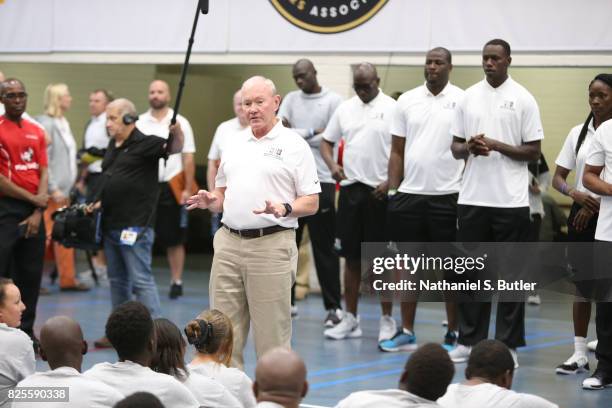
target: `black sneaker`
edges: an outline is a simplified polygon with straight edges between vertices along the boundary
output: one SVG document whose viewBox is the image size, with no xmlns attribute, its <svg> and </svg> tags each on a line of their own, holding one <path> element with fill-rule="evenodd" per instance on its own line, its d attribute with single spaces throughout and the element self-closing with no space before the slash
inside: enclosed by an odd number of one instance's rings
<svg viewBox="0 0 612 408">
<path fill-rule="evenodd" d="M 329 309 L 326 317 L 324 320 L 324 326 L 327 327 L 333 327 L 340 323 L 342 315 L 342 310 L 340 309 Z"/>
<path fill-rule="evenodd" d="M 183 295 L 183 289 L 182 284 L 172 283 L 170 289 L 169 294 L 169 298 L 172 299 L 176 299 L 181 296 Z"/>
<path fill-rule="evenodd" d="M 582 384 L 582 388 L 585 389 L 596 390 L 600 390 L 607 387 L 612 387 L 612 373 L 606 372 L 598 368 L 595 371 L 591 377 L 585 379 Z"/>
</svg>

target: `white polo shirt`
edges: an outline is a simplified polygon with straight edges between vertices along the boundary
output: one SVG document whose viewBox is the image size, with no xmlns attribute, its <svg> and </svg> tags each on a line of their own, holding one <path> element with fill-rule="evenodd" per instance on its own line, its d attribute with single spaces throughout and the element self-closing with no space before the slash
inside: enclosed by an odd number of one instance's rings
<svg viewBox="0 0 612 408">
<path fill-rule="evenodd" d="M 509 77 L 498 88 L 493 88 L 485 79 L 467 89 L 464 100 L 458 105 L 450 134 L 469 141 L 472 136 L 483 133 L 485 136 L 513 146 L 519 146 L 526 142 L 542 140 L 544 136 L 538 106 L 533 96 L 522 86 Z M 458 204 L 504 208 L 529 207 L 528 190 L 529 180 L 527 162 L 513 160 L 497 152 L 490 152 L 489 156 L 469 156 L 463 176 L 462 184 L 458 200 Z"/>
<path fill-rule="evenodd" d="M 251 408 L 256 406 L 256 402 L 252 387 L 253 384 L 250 378 L 242 371 L 232 367 L 228 367 L 214 362 L 209 362 L 196 365 L 189 364 L 188 368 L 190 372 L 199 374 L 213 379 L 224 385 L 231 394 L 238 399 L 244 408 Z"/>
<path fill-rule="evenodd" d="M 222 222 L 231 228 L 238 229 L 262 228 L 277 225 L 289 228 L 298 228 L 298 221 L 296 217 L 275 218 L 272 214 L 254 214 L 252 210 L 265 208 L 265 201 L 269 200 L 275 203 L 292 203 L 297 197 L 314 194 L 318 194 L 321 190 L 313 156 L 309 146 L 297 133 L 284 127 L 280 121 L 264 136 L 257 140 L 249 127 L 237 134 L 231 149 L 224 152 L 215 182 L 215 187 L 226 187 Z"/>
<path fill-rule="evenodd" d="M 140 115 L 138 120 L 136 126 L 144 135 L 153 135 L 167 139 L 169 135 L 169 128 L 172 117 L 174 113 L 173 109 L 169 109 L 167 114 L 163 119 L 159 121 L 152 116 L 151 109 Z M 170 156 L 164 166 L 164 159 L 160 159 L 159 166 L 159 182 L 167 182 L 183 170 L 182 159 L 181 154 L 177 153 Z M 177 121 L 180 125 L 184 135 L 184 140 L 182 153 L 196 153 L 193 130 L 188 120 L 179 114 L 177 117 Z"/>
<path fill-rule="evenodd" d="M 17 387 L 69 387 L 69 402 L 44 402 L 45 408 L 79 408 L 83 407 L 94 408 L 101 408 L 112 407 L 118 402 L 122 400 L 125 396 L 115 389 L 99 381 L 84 376 L 75 369 L 71 367 L 59 367 L 57 369 L 45 372 L 35 373 L 20 382 Z M 13 407 L 28 408 L 38 408 L 42 404 L 33 402 L 23 402 L 21 403 L 13 402 Z"/>
<path fill-rule="evenodd" d="M 354 392 L 337 404 L 335 408 L 376 408 L 380 407 L 389 408 L 414 408 L 439 407 L 436 402 L 428 400 L 403 390 L 397 389 L 389 389 L 385 390 L 375 390 Z"/>
<path fill-rule="evenodd" d="M 344 102 L 337 108 L 323 134 L 324 139 L 335 144 L 344 137 L 343 164 L 344 172 L 347 178 L 339 184 L 345 186 L 359 182 L 372 187 L 376 187 L 387 180 L 388 164 L 391 147 L 391 125 L 395 109 L 396 101 L 379 90 L 378 94 L 370 103 L 364 104 L 359 97 L 355 96 Z"/>
<path fill-rule="evenodd" d="M 465 92 L 449 82 L 438 95 L 433 95 L 424 84 L 401 95 L 397 102 L 396 111 L 391 129 L 392 135 L 405 138 L 404 161 L 404 177 L 398 189 L 402 193 L 430 195 L 438 195 L 451 194 L 459 192 L 464 161 L 454 159 L 450 148 L 452 141 L 450 130 L 456 108 L 463 98 Z"/>
<path fill-rule="evenodd" d="M 559 408 L 557 405 L 535 395 L 520 393 L 488 383 L 475 385 L 451 384 L 447 389 L 446 394 L 437 401 L 439 405 L 445 408 L 480 408 L 484 407 L 507 408 Z"/>
<path fill-rule="evenodd" d="M 85 131 L 84 138 L 84 144 L 85 148 L 95 147 L 101 149 L 106 149 L 109 143 L 109 138 L 106 127 L 106 113 L 104 112 L 97 116 L 92 116 Z M 101 159 L 92 163 L 88 166 L 88 171 L 91 173 L 101 173 L 102 171 L 101 167 L 102 159 Z"/>
<path fill-rule="evenodd" d="M 593 166 L 605 166 L 600 177 L 603 181 L 612 184 L 612 120 L 608 120 L 600 125 L 593 136 L 589 152 L 587 157 L 586 164 Z M 602 196 L 601 199 L 599 215 L 596 228 L 595 239 L 603 241 L 612 241 L 612 196 Z"/>
<path fill-rule="evenodd" d="M 32 342 L 28 335 L 19 329 L 10 327 L 4 323 L 0 323 L 0 406 L 4 406 L 7 401 L 9 390 L 14 388 L 17 383 L 35 372 L 36 365 Z"/>
<path fill-rule="evenodd" d="M 217 128 L 214 135 L 208 155 L 208 160 L 220 160 L 225 149 L 232 144 L 237 133 L 245 129 L 240 123 L 239 119 L 236 117 L 221 123 Z"/>
<path fill-rule="evenodd" d="M 97 364 L 84 373 L 85 376 L 102 382 L 113 388 L 126 396 L 142 391 L 151 393 L 158 397 L 163 404 L 168 407 L 179 408 L 196 408 L 200 406 L 198 402 L 188 389 L 176 379 L 168 375 L 155 372 L 148 367 L 126 360 L 122 362 L 112 363 L 105 362 Z"/>
<path fill-rule="evenodd" d="M 587 132 L 577 156 L 575 151 L 580 133 L 584 124 L 578 125 L 571 129 L 556 160 L 556 164 L 568 170 L 575 170 L 575 188 L 581 192 L 587 192 L 593 196 L 597 197 L 599 196 L 587 190 L 583 184 L 583 178 L 585 165 L 591 146 L 595 132 L 593 125 L 593 119 L 588 124 Z"/>
</svg>

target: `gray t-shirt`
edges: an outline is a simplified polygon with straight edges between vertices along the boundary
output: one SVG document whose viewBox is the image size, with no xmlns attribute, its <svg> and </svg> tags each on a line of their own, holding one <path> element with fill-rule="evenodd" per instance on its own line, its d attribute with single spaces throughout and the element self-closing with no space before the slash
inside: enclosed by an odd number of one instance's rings
<svg viewBox="0 0 612 408">
<path fill-rule="evenodd" d="M 300 90 L 290 92 L 285 96 L 279 109 L 278 116 L 287 119 L 295 131 L 306 140 L 311 148 L 316 163 L 319 180 L 323 183 L 334 183 L 331 173 L 324 161 L 320 153 L 319 148 L 322 138 L 322 134 L 311 136 L 313 130 L 322 129 L 326 128 L 329 121 L 334 112 L 343 100 L 341 96 L 323 86 L 321 92 L 316 94 L 307 94 Z M 337 145 L 333 154 L 336 156 Z"/>
</svg>

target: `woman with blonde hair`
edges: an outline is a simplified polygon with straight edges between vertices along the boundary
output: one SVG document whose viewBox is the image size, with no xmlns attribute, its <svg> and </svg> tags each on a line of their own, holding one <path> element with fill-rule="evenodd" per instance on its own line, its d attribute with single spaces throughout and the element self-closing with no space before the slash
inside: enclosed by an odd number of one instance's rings
<svg viewBox="0 0 612 408">
<path fill-rule="evenodd" d="M 44 93 L 44 115 L 38 116 L 37 120 L 45 129 L 51 140 L 47 148 L 48 157 L 49 185 L 50 200 L 44 215 L 46 231 L 50 240 L 53 224 L 51 216 L 57 209 L 70 204 L 70 191 L 74 187 L 77 177 L 77 146 L 69 124 L 64 115 L 71 107 L 72 99 L 67 85 L 62 83 L 48 85 Z M 59 277 L 59 285 L 61 290 L 68 291 L 79 291 L 88 290 L 89 288 L 76 280 L 75 269 L 74 250 L 63 247 L 60 243 L 52 242 L 52 247 Z"/>
<path fill-rule="evenodd" d="M 215 379 L 226 387 L 238 400 L 245 408 L 256 407 L 256 402 L 252 388 L 252 381 L 245 373 L 235 368 L 228 366 L 231 360 L 233 348 L 233 328 L 230 319 L 219 310 L 213 309 L 204 311 L 186 325 L 185 330 L 189 344 L 195 345 L 196 353 L 192 361 L 188 366 L 191 371 Z"/>
</svg>

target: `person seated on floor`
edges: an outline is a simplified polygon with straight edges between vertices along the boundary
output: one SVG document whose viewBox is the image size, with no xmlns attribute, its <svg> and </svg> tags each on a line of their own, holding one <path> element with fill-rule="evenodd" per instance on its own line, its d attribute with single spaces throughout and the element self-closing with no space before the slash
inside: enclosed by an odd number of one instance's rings
<svg viewBox="0 0 612 408">
<path fill-rule="evenodd" d="M 189 343 L 195 347 L 196 352 L 192 361 L 188 366 L 190 371 L 215 379 L 226 387 L 238 400 L 246 408 L 256 407 L 256 401 L 252 391 L 252 380 L 242 371 L 229 366 L 232 357 L 233 345 L 233 328 L 230 319 L 219 310 L 213 309 L 204 311 L 186 325 L 185 330 Z"/>
<path fill-rule="evenodd" d="M 195 408 L 200 406 L 194 396 L 184 385 L 174 378 L 168 375 L 155 372 L 149 368 L 152 359 L 155 353 L 155 341 L 153 323 L 149 309 L 141 303 L 136 301 L 128 301 L 116 307 L 109 317 L 106 324 L 105 333 L 117 353 L 119 361 L 115 363 L 106 362 L 97 364 L 84 373 L 87 377 L 99 380 L 117 390 L 124 395 L 130 395 L 139 391 L 150 392 L 159 398 L 164 405 L 174 408 Z"/>
<path fill-rule="evenodd" d="M 435 407 L 439 406 L 435 401 L 444 394 L 454 375 L 455 369 L 447 351 L 440 345 L 436 343 L 428 343 L 419 347 L 409 358 L 400 377 L 398 389 L 361 391 L 353 393 L 338 403 L 335 408 L 416 408 Z"/>
<path fill-rule="evenodd" d="M 7 403 L 9 391 L 15 387 L 17 383 L 35 372 L 35 359 L 32 341 L 29 336 L 18 328 L 21 324 L 21 318 L 26 306 L 22 303 L 19 288 L 9 279 L 0 277 L 0 407 Z"/>
<path fill-rule="evenodd" d="M 154 395 L 148 392 L 136 392 L 117 403 L 113 408 L 165 408 L 159 399 Z"/>
<path fill-rule="evenodd" d="M 168 319 L 160 318 L 153 321 L 156 341 L 156 352 L 151 363 L 151 367 L 154 371 L 172 376 L 184 384 L 192 393 L 201 405 L 207 407 L 242 408 L 238 400 L 219 382 L 211 378 L 188 370 L 184 362 L 186 343 L 178 327 Z"/>
<path fill-rule="evenodd" d="M 257 362 L 253 389 L 259 408 L 298 408 L 302 399 L 305 397 L 308 391 L 307 372 L 305 364 L 303 360 L 296 352 L 283 348 L 275 348 L 265 353 Z"/>
<path fill-rule="evenodd" d="M 534 395 L 518 393 L 510 390 L 512 385 L 514 369 L 514 361 L 508 347 L 499 340 L 482 340 L 472 348 L 465 372 L 466 381 L 460 384 L 453 384 L 449 386 L 445 395 L 438 400 L 438 404 L 445 408 L 504 408 L 508 407 L 517 408 L 558 408 L 558 406 L 540 397 Z"/>
<path fill-rule="evenodd" d="M 45 408 L 79 408 L 83 407 L 94 408 L 111 407 L 125 397 L 120 392 L 99 381 L 83 376 L 81 372 L 83 357 L 87 352 L 87 344 L 84 340 L 80 325 L 70 317 L 58 316 L 49 319 L 42 328 L 40 334 L 40 354 L 42 359 L 48 362 L 51 371 L 38 372 L 29 376 L 17 384 L 17 388 L 26 387 L 68 387 L 67 400 L 62 402 L 45 402 Z M 35 408 L 40 406 L 40 402 L 13 402 L 13 407 L 30 407 Z"/>
</svg>

